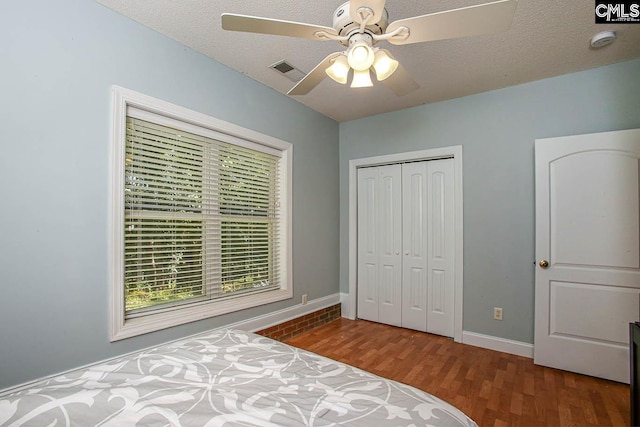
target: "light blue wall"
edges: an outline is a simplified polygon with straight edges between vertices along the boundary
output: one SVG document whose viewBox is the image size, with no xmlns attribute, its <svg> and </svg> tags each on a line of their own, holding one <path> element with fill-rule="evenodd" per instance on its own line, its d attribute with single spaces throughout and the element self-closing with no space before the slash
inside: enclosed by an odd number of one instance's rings
<svg viewBox="0 0 640 427">
<path fill-rule="evenodd" d="M 640 60 L 627 62 L 504 89 L 344 123 L 340 124 L 340 254 L 340 287 L 343 292 L 348 292 L 348 163 L 350 159 L 463 144 L 464 204 L 464 330 L 529 343 L 533 342 L 534 280 L 534 139 L 633 128 L 640 128 Z M 504 321 L 493 321 L 493 307 L 504 307 Z"/>
<path fill-rule="evenodd" d="M 313 299 L 338 292 L 338 158 L 339 124 L 268 88 L 205 57 L 90 0 L 28 1 L 5 2 L 0 15 L 0 192 L 2 196 L 0 210 L 0 388 L 279 309 L 299 303 L 302 293 Z M 294 299 L 110 344 L 108 337 L 108 242 L 110 86 L 116 84 L 294 143 L 294 243 Z"/>
</svg>

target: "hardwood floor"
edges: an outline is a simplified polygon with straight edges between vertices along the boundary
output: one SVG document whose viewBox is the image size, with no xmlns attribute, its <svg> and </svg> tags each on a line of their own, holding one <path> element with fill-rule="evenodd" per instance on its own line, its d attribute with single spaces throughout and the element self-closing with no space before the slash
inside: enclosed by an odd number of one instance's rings
<svg viewBox="0 0 640 427">
<path fill-rule="evenodd" d="M 629 426 L 629 389 L 628 385 L 534 365 L 531 359 L 457 343 L 450 339 L 428 334 L 360 320 L 341 319 L 289 339 L 287 343 L 366 370 L 375 374 L 414 386 L 450 402 L 462 410 L 482 427 L 487 426 Z"/>
</svg>

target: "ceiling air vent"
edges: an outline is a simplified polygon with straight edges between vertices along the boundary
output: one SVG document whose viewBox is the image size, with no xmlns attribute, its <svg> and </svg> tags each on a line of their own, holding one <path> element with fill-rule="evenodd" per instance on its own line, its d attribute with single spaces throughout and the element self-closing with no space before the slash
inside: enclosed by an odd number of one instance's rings
<svg viewBox="0 0 640 427">
<path fill-rule="evenodd" d="M 295 82 L 299 82 L 305 75 L 304 73 L 289 63 L 285 60 L 281 60 L 269 67 L 280 73 L 284 76 L 291 80 Z"/>
</svg>

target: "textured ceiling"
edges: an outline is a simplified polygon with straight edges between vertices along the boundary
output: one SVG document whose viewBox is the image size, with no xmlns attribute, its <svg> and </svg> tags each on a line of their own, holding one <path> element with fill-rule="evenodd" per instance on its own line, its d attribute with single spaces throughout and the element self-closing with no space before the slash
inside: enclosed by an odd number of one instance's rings
<svg viewBox="0 0 640 427">
<path fill-rule="evenodd" d="M 303 104 L 340 122 L 515 85 L 640 57 L 640 24 L 594 24 L 594 2 L 590 0 L 519 0 L 511 28 L 507 32 L 467 38 L 397 46 L 382 42 L 378 46 L 389 49 L 421 86 L 419 90 L 399 98 L 379 82 L 370 88 L 351 89 L 327 78 L 307 95 L 291 97 Z M 331 27 L 333 11 L 344 1 L 291 0 L 281 1 L 247 0 L 97 0 L 102 4 L 285 94 L 296 84 L 268 66 L 284 59 L 305 73 L 309 72 L 329 53 L 343 50 L 342 46 L 336 42 L 223 31 L 220 22 L 220 15 L 225 12 L 288 20 Z M 386 4 L 390 21 L 489 2 L 480 0 L 388 0 Z M 618 36 L 613 44 L 599 49 L 590 48 L 589 41 L 592 36 L 603 30 L 615 30 Z"/>
</svg>

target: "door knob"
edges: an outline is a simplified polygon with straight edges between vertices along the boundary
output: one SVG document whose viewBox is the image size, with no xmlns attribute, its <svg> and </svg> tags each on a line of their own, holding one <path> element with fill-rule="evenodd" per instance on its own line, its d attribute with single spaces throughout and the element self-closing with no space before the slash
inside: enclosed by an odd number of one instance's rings
<svg viewBox="0 0 640 427">
<path fill-rule="evenodd" d="M 549 266 L 549 262 L 548 261 L 543 259 L 539 262 L 539 266 L 543 268 L 547 268 Z"/>
</svg>

